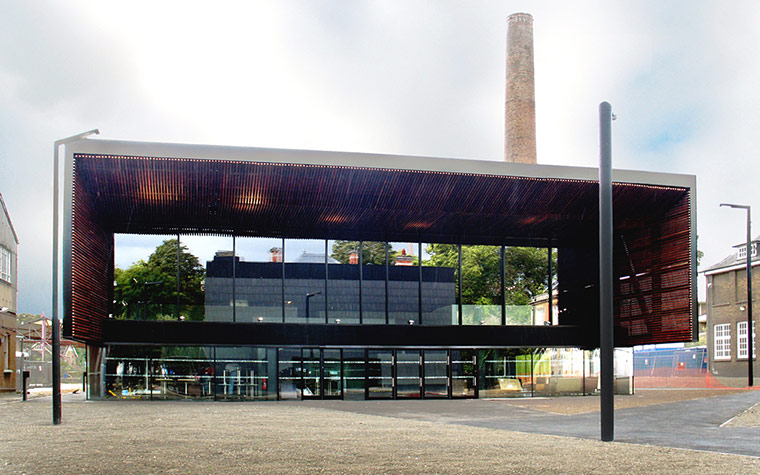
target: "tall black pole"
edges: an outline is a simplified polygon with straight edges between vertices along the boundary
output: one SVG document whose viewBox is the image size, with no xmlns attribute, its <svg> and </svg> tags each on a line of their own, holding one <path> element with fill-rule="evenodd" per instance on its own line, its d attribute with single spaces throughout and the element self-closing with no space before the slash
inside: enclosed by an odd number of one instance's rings
<svg viewBox="0 0 760 475">
<path fill-rule="evenodd" d="M 176 272 L 177 276 L 176 281 L 177 303 L 176 310 L 176 317 L 178 321 L 180 318 L 180 294 L 181 296 L 180 287 L 180 268 L 181 270 L 180 263 L 181 250 L 180 247 L 180 236 L 181 235 L 177 234 L 177 261 Z"/>
<path fill-rule="evenodd" d="M 753 352 L 754 334 L 752 310 L 753 299 L 752 288 L 752 276 L 751 259 L 752 253 L 751 242 L 751 209 L 749 204 L 746 209 L 747 213 L 746 231 L 747 235 L 746 266 L 747 282 L 747 332 L 748 384 L 749 388 L 754 385 L 753 366 Z"/>
<path fill-rule="evenodd" d="M 612 116 L 610 103 L 604 102 L 599 105 L 600 135 L 599 196 L 599 212 L 600 310 L 600 341 L 601 415 L 601 441 L 614 441 L 614 385 L 613 350 L 613 291 L 612 287 L 613 271 L 613 241 L 612 237 L 613 227 L 611 157 L 611 124 Z"/>
<path fill-rule="evenodd" d="M 52 270 L 52 373 L 52 402 L 53 424 L 60 425 L 62 415 L 61 398 L 60 353 L 60 337 L 59 298 L 59 268 L 58 255 L 60 242 L 59 237 L 59 184 L 60 180 L 59 165 L 59 146 L 75 142 L 93 134 L 99 134 L 98 128 L 83 133 L 54 141 L 53 192 L 53 227 Z"/>
</svg>

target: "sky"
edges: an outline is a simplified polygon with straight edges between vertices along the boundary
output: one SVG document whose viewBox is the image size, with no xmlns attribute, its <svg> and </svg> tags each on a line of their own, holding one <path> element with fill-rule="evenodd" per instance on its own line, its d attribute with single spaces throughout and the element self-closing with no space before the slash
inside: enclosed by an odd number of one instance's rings
<svg viewBox="0 0 760 475">
<path fill-rule="evenodd" d="M 19 238 L 18 313 L 51 313 L 52 142 L 97 127 L 104 139 L 362 152 L 492 160 L 503 160 L 506 17 L 513 12 L 527 12 L 534 16 L 538 164 L 596 167 L 598 163 L 598 104 L 609 101 L 617 118 L 613 125 L 613 168 L 697 175 L 697 224 L 703 268 L 731 254 L 731 246 L 745 240 L 745 212 L 719 207 L 720 203 L 760 204 L 760 167 L 756 145 L 760 123 L 760 3 L 753 1 L 469 1 L 323 1 L 219 2 L 165 1 L 100 2 L 4 1 L 0 27 L 0 188 Z M 140 256 L 125 246 L 121 259 L 126 262 Z M 154 242 L 121 241 L 150 249 Z"/>
</svg>

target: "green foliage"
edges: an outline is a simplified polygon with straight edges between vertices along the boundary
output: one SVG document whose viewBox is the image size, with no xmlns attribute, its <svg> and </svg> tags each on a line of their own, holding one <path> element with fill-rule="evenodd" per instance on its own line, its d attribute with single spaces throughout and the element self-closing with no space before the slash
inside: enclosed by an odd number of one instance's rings
<svg viewBox="0 0 760 475">
<path fill-rule="evenodd" d="M 541 248 L 507 247 L 505 251 L 505 287 L 506 305 L 528 305 L 532 297 L 547 291 L 548 260 L 546 250 Z M 473 245 L 462 247 L 462 293 L 464 302 L 477 305 L 499 305 L 501 300 L 500 277 L 500 248 L 496 246 Z M 429 244 L 426 249 L 431 258 L 422 265 L 458 268 L 458 255 L 457 246 L 452 244 Z M 553 256 L 553 272 L 556 276 L 556 252 Z"/>
<path fill-rule="evenodd" d="M 368 241 L 363 243 L 362 250 L 362 260 L 363 264 L 385 265 L 385 244 L 381 242 Z M 331 257 L 344 264 L 349 264 L 351 252 L 359 250 L 359 241 L 346 241 L 336 240 L 333 244 Z M 397 252 L 389 248 L 389 260 L 392 264 Z"/>
<path fill-rule="evenodd" d="M 114 278 L 116 285 L 114 289 L 114 318 L 175 319 L 177 301 L 182 307 L 182 314 L 187 316 L 189 320 L 203 320 L 205 296 L 202 284 L 205 277 L 205 271 L 197 257 L 190 253 L 184 245 L 180 246 L 179 268 L 180 272 L 179 291 L 179 299 L 177 293 L 177 240 L 166 240 L 156 248 L 147 261 L 140 260 L 125 270 L 114 268 Z"/>
</svg>

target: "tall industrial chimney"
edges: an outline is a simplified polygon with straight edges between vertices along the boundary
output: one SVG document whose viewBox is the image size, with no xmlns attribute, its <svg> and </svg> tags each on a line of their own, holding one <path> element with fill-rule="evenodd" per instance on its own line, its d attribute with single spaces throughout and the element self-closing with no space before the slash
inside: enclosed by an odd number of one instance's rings
<svg viewBox="0 0 760 475">
<path fill-rule="evenodd" d="M 508 16 L 506 86 L 505 119 L 505 161 L 520 163 L 536 163 L 535 91 L 534 82 L 533 19 L 531 15 L 526 13 L 516 13 Z"/>
</svg>

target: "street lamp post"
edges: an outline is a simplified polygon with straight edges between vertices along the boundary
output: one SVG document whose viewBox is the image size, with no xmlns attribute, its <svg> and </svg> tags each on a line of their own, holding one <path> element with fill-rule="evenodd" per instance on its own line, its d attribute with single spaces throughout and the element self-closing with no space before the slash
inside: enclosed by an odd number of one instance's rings
<svg viewBox="0 0 760 475">
<path fill-rule="evenodd" d="M 307 324 L 310 317 L 310 298 L 311 298 L 317 295 L 321 294 L 321 291 L 317 291 L 315 292 L 306 294 L 305 319 L 306 318 L 307 320 Z"/>
<path fill-rule="evenodd" d="M 60 320 L 58 314 L 58 277 L 59 269 L 58 265 L 59 235 L 58 231 L 59 197 L 59 157 L 58 152 L 60 146 L 80 140 L 94 134 L 99 134 L 98 128 L 83 133 L 54 141 L 54 150 L 53 189 L 53 242 L 52 265 L 53 269 L 52 288 L 52 327 L 53 332 L 52 337 L 52 374 L 53 424 L 58 425 L 61 421 L 60 365 Z"/>
<path fill-rule="evenodd" d="M 753 371 L 753 351 L 754 333 L 752 311 L 752 281 L 751 260 L 752 256 L 751 239 L 751 207 L 748 205 L 744 205 L 725 203 L 721 203 L 720 206 L 741 209 L 745 209 L 747 214 L 746 223 L 746 257 L 747 299 L 747 349 L 748 371 L 748 386 L 752 387 L 754 382 Z"/>
</svg>

